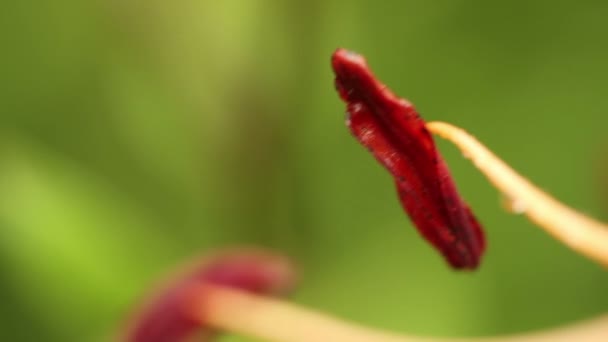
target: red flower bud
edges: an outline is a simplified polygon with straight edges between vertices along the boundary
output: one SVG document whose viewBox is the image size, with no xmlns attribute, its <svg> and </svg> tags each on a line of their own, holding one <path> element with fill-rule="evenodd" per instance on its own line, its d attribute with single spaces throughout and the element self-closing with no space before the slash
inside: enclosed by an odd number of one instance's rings
<svg viewBox="0 0 608 342">
<path fill-rule="evenodd" d="M 225 252 L 214 257 L 199 261 L 185 273 L 172 280 L 170 284 L 162 288 L 160 292 L 150 298 L 149 302 L 137 312 L 129 326 L 124 340 L 128 342 L 182 342 L 196 334 L 200 341 L 207 341 L 215 335 L 216 331 L 195 315 L 193 311 L 203 311 L 204 308 L 194 308 L 193 305 L 204 305 L 209 294 L 205 291 L 205 285 L 217 285 L 235 288 L 261 295 L 278 295 L 290 290 L 294 283 L 295 275 L 290 263 L 283 257 L 257 250 L 237 250 L 232 252 Z"/>
<path fill-rule="evenodd" d="M 332 66 L 336 76 L 335 84 L 341 98 L 346 102 L 348 115 L 347 124 L 353 134 L 394 177 L 401 204 L 421 234 L 442 253 L 451 266 L 458 269 L 474 269 L 478 266 L 485 247 L 484 236 L 480 226 L 468 207 L 459 195 L 445 163 L 439 154 L 429 131 L 411 103 L 394 95 L 387 87 L 376 79 L 362 56 L 339 48 L 332 56 Z"/>
</svg>

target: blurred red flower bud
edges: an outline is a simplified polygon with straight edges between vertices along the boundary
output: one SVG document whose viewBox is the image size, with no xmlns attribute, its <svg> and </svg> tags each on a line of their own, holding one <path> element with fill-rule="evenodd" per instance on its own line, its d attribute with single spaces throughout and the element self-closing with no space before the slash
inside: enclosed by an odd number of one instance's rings
<svg viewBox="0 0 608 342">
<path fill-rule="evenodd" d="M 235 288 L 262 295 L 278 295 L 290 290 L 294 283 L 295 275 L 290 263 L 283 257 L 258 250 L 236 250 L 231 252 L 226 252 L 199 261 L 182 274 L 173 279 L 149 300 L 134 316 L 127 330 L 125 341 L 132 342 L 180 342 L 193 335 L 211 338 L 216 332 L 197 316 L 192 311 L 200 312 L 203 308 L 192 308 L 193 303 L 203 306 L 206 296 L 204 284 L 217 285 Z"/>
</svg>

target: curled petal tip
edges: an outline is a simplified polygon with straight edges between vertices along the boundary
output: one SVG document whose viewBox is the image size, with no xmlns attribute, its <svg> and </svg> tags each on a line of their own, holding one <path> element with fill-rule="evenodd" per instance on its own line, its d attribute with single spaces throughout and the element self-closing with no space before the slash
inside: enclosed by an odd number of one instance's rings
<svg viewBox="0 0 608 342">
<path fill-rule="evenodd" d="M 339 48 L 332 54 L 332 61 L 333 67 L 338 69 L 342 68 L 353 67 L 366 67 L 367 65 L 365 58 L 361 55 L 355 52 L 343 48 Z"/>
</svg>

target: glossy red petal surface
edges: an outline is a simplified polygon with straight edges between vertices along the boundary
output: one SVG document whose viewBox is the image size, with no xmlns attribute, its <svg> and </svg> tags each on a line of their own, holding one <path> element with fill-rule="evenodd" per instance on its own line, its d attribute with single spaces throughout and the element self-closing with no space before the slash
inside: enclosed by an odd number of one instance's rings
<svg viewBox="0 0 608 342">
<path fill-rule="evenodd" d="M 347 123 L 352 133 L 394 177 L 401 204 L 421 234 L 442 253 L 451 266 L 458 269 L 474 269 L 478 266 L 485 247 L 485 241 L 481 227 L 465 203 L 457 192 L 455 184 L 443 159 L 439 154 L 429 131 L 411 103 L 394 95 L 387 87 L 376 79 L 362 56 L 343 49 L 339 49 L 332 55 L 332 66 L 336 76 L 335 84 L 341 98 L 346 102 L 348 117 Z"/>
</svg>

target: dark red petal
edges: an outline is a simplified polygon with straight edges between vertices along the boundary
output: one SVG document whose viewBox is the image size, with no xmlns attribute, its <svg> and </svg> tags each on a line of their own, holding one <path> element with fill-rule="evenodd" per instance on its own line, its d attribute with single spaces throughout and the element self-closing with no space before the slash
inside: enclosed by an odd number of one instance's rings
<svg viewBox="0 0 608 342">
<path fill-rule="evenodd" d="M 150 302 L 137 312 L 129 326 L 125 340 L 129 342 L 181 342 L 196 334 L 210 338 L 214 335 L 215 331 L 200 321 L 200 317 L 192 317 L 190 304 L 196 295 L 198 305 L 205 298 L 202 285 L 208 284 L 228 286 L 259 294 L 272 295 L 281 294 L 291 289 L 295 278 L 292 267 L 285 258 L 265 252 L 256 250 L 240 250 L 226 253 L 200 261 L 184 274 L 180 275 L 153 297 Z"/>
<path fill-rule="evenodd" d="M 348 119 L 347 123 L 352 133 L 394 177 L 402 205 L 422 235 L 441 252 L 449 263 L 455 268 L 473 269 L 477 267 L 485 248 L 485 240 L 480 226 L 468 207 L 458 194 L 456 188 L 445 163 L 439 154 L 429 131 L 411 103 L 394 95 L 385 85 L 379 82 L 371 72 L 362 56 L 339 48 L 332 56 L 332 66 L 336 76 L 335 84 L 340 96 L 347 104 Z"/>
</svg>

